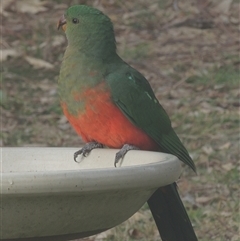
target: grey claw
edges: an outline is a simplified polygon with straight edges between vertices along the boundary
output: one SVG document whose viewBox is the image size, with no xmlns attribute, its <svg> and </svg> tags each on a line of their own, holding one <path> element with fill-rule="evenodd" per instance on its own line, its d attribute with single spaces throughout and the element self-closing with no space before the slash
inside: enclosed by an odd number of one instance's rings
<svg viewBox="0 0 240 241">
<path fill-rule="evenodd" d="M 86 143 L 83 147 L 83 148 L 74 153 L 74 161 L 77 162 L 78 162 L 77 159 L 78 156 L 82 154 L 85 157 L 89 156 L 88 155 L 93 149 L 98 148 L 103 148 L 103 145 L 97 142 L 88 142 L 90 143 Z"/>
<path fill-rule="evenodd" d="M 131 150 L 139 150 L 139 148 L 133 145 L 125 144 L 120 150 L 120 151 L 116 153 L 114 164 L 115 168 L 120 159 L 123 159 L 127 152 Z"/>
<path fill-rule="evenodd" d="M 78 150 L 78 151 L 74 153 L 74 161 L 77 162 L 78 162 L 77 159 L 78 156 L 82 154 L 82 149 Z"/>
</svg>

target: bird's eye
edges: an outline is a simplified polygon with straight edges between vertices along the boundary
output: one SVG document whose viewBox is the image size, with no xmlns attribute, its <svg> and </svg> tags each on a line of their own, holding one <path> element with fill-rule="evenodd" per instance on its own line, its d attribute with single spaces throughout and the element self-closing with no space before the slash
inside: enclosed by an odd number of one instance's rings
<svg viewBox="0 0 240 241">
<path fill-rule="evenodd" d="M 72 21 L 72 23 L 76 24 L 80 22 L 79 21 L 77 18 L 73 18 Z"/>
</svg>

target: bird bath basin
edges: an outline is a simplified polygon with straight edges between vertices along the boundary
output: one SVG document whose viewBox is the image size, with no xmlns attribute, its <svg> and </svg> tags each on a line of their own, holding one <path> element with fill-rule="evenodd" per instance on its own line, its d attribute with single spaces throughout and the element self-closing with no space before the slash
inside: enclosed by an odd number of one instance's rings
<svg viewBox="0 0 240 241">
<path fill-rule="evenodd" d="M 1 215 L 0 230 L 0 240 L 48 240 L 55 241 L 75 239 L 92 235 L 116 226 L 130 217 L 144 204 L 157 188 L 171 183 L 177 180 L 180 174 L 180 161 L 174 156 L 157 152 L 135 151 L 129 151 L 116 169 L 114 165 L 114 158 L 117 150 L 109 149 L 95 149 L 85 158 L 78 157 L 79 163 L 73 162 L 73 153 L 79 149 L 73 148 L 1 148 L 1 188 L 0 211 Z"/>
</svg>

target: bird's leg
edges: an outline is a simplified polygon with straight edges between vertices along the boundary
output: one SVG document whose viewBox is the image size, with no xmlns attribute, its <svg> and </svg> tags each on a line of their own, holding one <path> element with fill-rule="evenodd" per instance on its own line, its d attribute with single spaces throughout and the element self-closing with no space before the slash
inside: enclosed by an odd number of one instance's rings
<svg viewBox="0 0 240 241">
<path fill-rule="evenodd" d="M 74 153 L 74 161 L 77 162 L 76 158 L 79 157 L 77 156 L 82 154 L 85 158 L 93 149 L 98 148 L 103 148 L 103 145 L 100 143 L 93 141 L 94 142 L 89 142 L 84 145 L 83 148 Z"/>
<path fill-rule="evenodd" d="M 119 152 L 117 152 L 115 158 L 114 165 L 116 168 L 116 164 L 120 161 L 119 160 L 123 158 L 128 151 L 133 150 L 137 150 L 141 149 L 133 145 L 125 144 L 124 144 L 122 148 L 121 148 Z"/>
</svg>

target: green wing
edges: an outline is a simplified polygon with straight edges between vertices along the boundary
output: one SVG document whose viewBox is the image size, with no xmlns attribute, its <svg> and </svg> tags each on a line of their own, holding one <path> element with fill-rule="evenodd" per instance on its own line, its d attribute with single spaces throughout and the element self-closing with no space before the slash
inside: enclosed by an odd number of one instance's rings
<svg viewBox="0 0 240 241">
<path fill-rule="evenodd" d="M 129 119 L 133 123 L 140 128 L 158 143 L 161 151 L 175 155 L 182 161 L 191 167 L 195 171 L 196 169 L 192 159 L 171 126 L 171 122 L 166 112 L 156 98 L 148 81 L 139 72 L 127 65 L 122 65 L 121 68 L 117 68 L 109 74 L 105 76 L 105 78 L 111 90 L 113 101 Z"/>
</svg>

